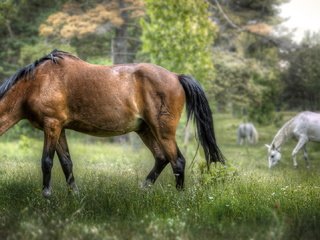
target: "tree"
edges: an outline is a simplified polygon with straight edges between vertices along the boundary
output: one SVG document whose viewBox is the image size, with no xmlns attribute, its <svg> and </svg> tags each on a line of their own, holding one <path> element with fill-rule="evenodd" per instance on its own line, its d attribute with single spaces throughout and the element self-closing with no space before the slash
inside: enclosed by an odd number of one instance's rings
<svg viewBox="0 0 320 240">
<path fill-rule="evenodd" d="M 320 108 L 320 98 L 319 94 L 320 90 L 320 81 L 319 83 L 320 75 L 320 37 L 319 33 L 306 33 L 305 37 L 301 43 L 300 47 L 289 53 L 288 60 L 289 65 L 288 70 L 284 75 L 282 80 L 283 80 L 284 87 L 282 97 L 287 104 L 286 108 L 300 110 L 302 109 L 317 110 Z"/>
<path fill-rule="evenodd" d="M 279 10 L 277 6 L 286 0 L 260 0 L 256 1 L 248 0 L 210 0 L 210 9 L 213 13 L 213 20 L 219 24 L 219 32 L 217 40 L 214 47 L 215 61 L 217 72 L 215 80 L 212 84 L 211 92 L 215 94 L 217 105 L 220 110 L 227 110 L 231 108 L 233 112 L 248 114 L 251 119 L 262 123 L 271 117 L 277 103 L 277 98 L 275 95 L 280 92 L 275 89 L 278 85 L 279 67 L 280 56 L 279 51 L 282 42 L 273 33 L 273 27 L 281 21 L 278 15 Z"/>
<path fill-rule="evenodd" d="M 174 72 L 191 74 L 203 82 L 214 77 L 214 69 L 212 59 L 211 47 L 217 32 L 217 27 L 209 18 L 210 14 L 208 10 L 208 3 L 204 1 L 186 0 L 168 1 L 146 0 L 146 17 L 141 21 L 142 31 L 142 53 L 149 57 L 151 62 L 158 64 Z"/>
<path fill-rule="evenodd" d="M 47 19 L 39 28 L 40 35 L 50 38 L 61 38 L 65 41 L 71 41 L 75 39 L 81 39 L 89 37 L 93 34 L 99 35 L 103 35 L 107 34 L 112 35 L 111 56 L 114 64 L 130 62 L 128 51 L 128 39 L 133 37 L 129 35 L 130 27 L 137 27 L 131 22 L 143 15 L 143 2 L 139 0 L 122 0 L 114 1 L 91 1 L 90 3 L 86 1 L 72 1 L 67 3 L 63 6 L 62 10 L 51 15 Z"/>
<path fill-rule="evenodd" d="M 46 14 L 62 4 L 65 0 L 54 0 L 50 1 L 34 0 L 22 0 L 18 1 L 14 0 L 2 0 L 0 3 L 0 80 L 11 75 L 21 67 L 20 62 L 20 49 L 27 45 L 33 45 L 38 42 L 38 27 L 40 23 L 46 15 Z"/>
<path fill-rule="evenodd" d="M 11 19 L 16 15 L 17 11 L 12 0 L 7 0 L 0 3 L 0 26 L 6 28 L 7 32 L 10 35 L 8 36 L 12 38 L 14 37 L 14 33 L 11 26 Z"/>
</svg>

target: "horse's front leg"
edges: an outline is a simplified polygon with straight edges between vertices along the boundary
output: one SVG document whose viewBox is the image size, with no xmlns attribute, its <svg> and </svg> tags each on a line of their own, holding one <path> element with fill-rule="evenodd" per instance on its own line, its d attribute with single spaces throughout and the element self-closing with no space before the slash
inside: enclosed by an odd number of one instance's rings
<svg viewBox="0 0 320 240">
<path fill-rule="evenodd" d="M 301 148 L 305 146 L 305 145 L 308 141 L 308 138 L 305 136 L 300 136 L 297 144 L 293 150 L 292 153 L 292 158 L 294 167 L 297 167 L 298 165 L 297 161 L 296 160 L 297 153 L 301 150 Z"/>
<path fill-rule="evenodd" d="M 41 164 L 42 162 L 43 182 L 43 190 L 42 192 L 44 197 L 50 197 L 51 193 L 51 187 L 50 183 L 51 179 L 51 171 L 53 164 L 54 153 L 55 153 L 57 143 L 60 135 L 61 129 L 60 122 L 54 119 L 46 119 L 45 123 L 44 124 L 44 144 L 42 157 Z"/>
<path fill-rule="evenodd" d="M 61 132 L 58 142 L 56 146 L 56 150 L 62 169 L 65 175 L 66 181 L 71 190 L 75 193 L 78 193 L 78 189 L 76 184 L 75 181 L 73 173 L 73 165 L 69 151 L 69 150 L 65 133 L 65 132 L 64 128 Z"/>
</svg>

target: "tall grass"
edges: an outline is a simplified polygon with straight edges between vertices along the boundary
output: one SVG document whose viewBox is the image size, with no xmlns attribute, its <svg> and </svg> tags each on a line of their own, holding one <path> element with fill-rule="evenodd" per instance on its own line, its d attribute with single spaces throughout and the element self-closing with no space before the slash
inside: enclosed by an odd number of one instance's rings
<svg viewBox="0 0 320 240">
<path fill-rule="evenodd" d="M 316 145 L 311 146 L 312 168 L 307 170 L 300 158 L 298 170 L 293 168 L 290 155 L 294 142 L 290 143 L 283 148 L 283 161 L 275 168 L 270 171 L 267 167 L 265 143 L 270 143 L 276 131 L 275 126 L 257 127 L 260 134 L 260 144 L 251 147 L 237 146 L 235 132 L 240 119 L 235 119 L 228 115 L 219 115 L 215 120 L 218 141 L 228 160 L 227 168 L 214 164 L 209 172 L 205 170 L 203 155 L 200 151 L 195 160 L 195 164 L 190 167 L 196 148 L 196 143 L 189 144 L 185 152 L 188 163 L 186 170 L 186 189 L 181 192 L 176 191 L 173 174 L 169 166 L 162 173 L 154 186 L 147 190 L 140 188 L 140 184 L 153 166 L 152 155 L 139 143 L 134 146 L 111 144 L 101 140 L 83 139 L 73 133 L 69 140 L 70 148 L 73 159 L 75 177 L 80 190 L 79 196 L 68 192 L 62 171 L 56 158 L 52 175 L 53 195 L 49 200 L 41 197 L 41 180 L 40 155 L 42 151 L 42 140 L 23 137 L 16 141 L 1 141 L 0 146 L 0 239 L 178 239 L 320 239 L 320 209 L 319 205 L 320 201 L 320 161 L 316 161 L 319 150 Z"/>
</svg>

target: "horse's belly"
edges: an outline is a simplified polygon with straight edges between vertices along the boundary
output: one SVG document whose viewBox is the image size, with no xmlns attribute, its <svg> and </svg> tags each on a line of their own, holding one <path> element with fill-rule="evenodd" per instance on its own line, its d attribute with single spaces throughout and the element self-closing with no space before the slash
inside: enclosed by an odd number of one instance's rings
<svg viewBox="0 0 320 240">
<path fill-rule="evenodd" d="M 314 130 L 316 131 L 309 131 L 308 136 L 309 141 L 320 142 L 320 131 L 318 130 Z"/>
<path fill-rule="evenodd" d="M 137 119 L 130 121 L 121 123 L 120 121 L 118 122 L 105 122 L 104 124 L 100 124 L 81 121 L 73 121 L 67 124 L 65 127 L 66 128 L 74 130 L 80 132 L 95 136 L 103 137 L 116 136 L 125 134 L 133 131 L 137 131 L 139 128 L 142 121 L 143 120 Z"/>
<path fill-rule="evenodd" d="M 309 141 L 320 142 L 320 121 L 316 119 L 315 120 L 309 121 L 308 130 L 307 129 L 307 134 Z"/>
</svg>

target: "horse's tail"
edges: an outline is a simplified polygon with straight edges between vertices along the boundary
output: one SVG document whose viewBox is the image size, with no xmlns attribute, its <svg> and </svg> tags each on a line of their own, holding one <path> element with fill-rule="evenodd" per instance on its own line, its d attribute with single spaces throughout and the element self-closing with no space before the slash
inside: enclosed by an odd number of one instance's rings
<svg viewBox="0 0 320 240">
<path fill-rule="evenodd" d="M 225 161 L 224 157 L 217 145 L 214 131 L 212 113 L 208 101 L 202 88 L 196 80 L 190 76 L 182 75 L 178 76 L 180 82 L 184 89 L 186 97 L 186 101 L 187 119 L 193 118 L 193 119 L 196 124 L 197 133 L 197 137 L 204 150 L 206 160 L 208 167 L 211 162 L 220 162 L 224 163 Z"/>
<path fill-rule="evenodd" d="M 253 138 L 253 143 L 256 144 L 258 143 L 259 135 L 254 125 L 252 124 Z"/>
</svg>

